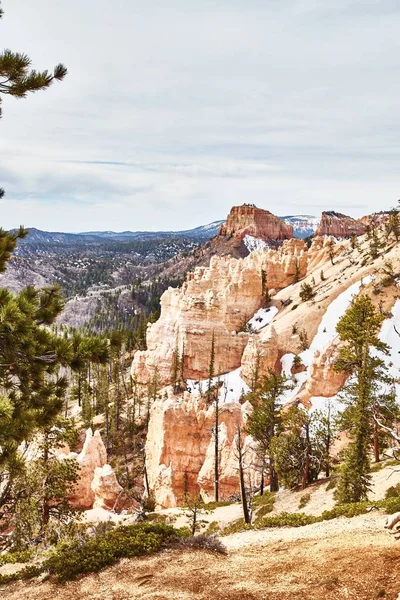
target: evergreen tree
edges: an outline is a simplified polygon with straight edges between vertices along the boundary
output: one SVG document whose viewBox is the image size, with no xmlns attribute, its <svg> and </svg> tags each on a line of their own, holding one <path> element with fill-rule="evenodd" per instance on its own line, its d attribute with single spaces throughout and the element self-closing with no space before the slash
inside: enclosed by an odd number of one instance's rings
<svg viewBox="0 0 400 600">
<path fill-rule="evenodd" d="M 375 310 L 370 298 L 366 295 L 359 295 L 352 303 L 337 325 L 337 331 L 341 340 L 346 343 L 340 350 L 339 357 L 335 364 L 335 369 L 352 375 L 345 389 L 346 399 L 348 406 L 345 417 L 347 426 L 351 436 L 351 441 L 346 451 L 337 490 L 337 498 L 339 502 L 355 502 L 366 499 L 369 490 L 370 476 L 370 465 L 369 452 L 373 431 L 372 409 L 375 399 L 380 392 L 381 386 L 390 383 L 384 361 L 377 355 L 376 351 L 385 354 L 389 352 L 387 345 L 380 341 L 378 335 L 384 316 Z"/>
<path fill-rule="evenodd" d="M 67 70 L 64 65 L 58 64 L 51 73 L 47 70 L 40 72 L 30 68 L 31 64 L 31 59 L 24 53 L 16 53 L 6 48 L 0 55 L 0 119 L 2 115 L 2 95 L 9 95 L 18 98 L 25 98 L 29 92 L 34 92 L 46 89 L 50 87 L 54 81 L 61 81 L 67 75 Z M 3 12 L 0 1 L 0 19 L 2 18 Z M 0 187 L 0 199 L 4 194 L 4 190 Z M 0 270 L 1 268 L 1 255 L 0 257 Z"/>
<path fill-rule="evenodd" d="M 271 451 L 271 443 L 278 431 L 280 423 L 280 410 L 282 405 L 281 396 L 292 386 L 288 379 L 284 376 L 269 369 L 267 376 L 263 377 L 259 384 L 254 391 L 249 393 L 245 398 L 253 405 L 253 410 L 248 419 L 246 430 L 248 434 L 252 436 L 258 445 L 262 465 L 261 488 L 261 495 L 263 494 L 264 486 L 264 478 L 265 470 L 268 469 L 270 485 L 270 492 L 277 491 L 279 487 L 278 477 L 275 469 L 274 460 Z"/>
<path fill-rule="evenodd" d="M 275 467 L 279 477 L 285 487 L 292 488 L 300 485 L 303 489 L 317 478 L 321 468 L 323 451 L 316 435 L 316 418 L 312 413 L 308 413 L 303 407 L 292 406 L 282 414 L 282 432 L 273 438 L 270 450 L 275 462 Z"/>
<path fill-rule="evenodd" d="M 331 400 L 327 400 L 325 407 L 321 410 L 314 411 L 314 416 L 316 427 L 315 436 L 318 444 L 322 450 L 322 466 L 325 471 L 325 476 L 329 478 L 331 470 L 331 449 L 338 431 L 338 413 L 332 405 Z"/>
</svg>

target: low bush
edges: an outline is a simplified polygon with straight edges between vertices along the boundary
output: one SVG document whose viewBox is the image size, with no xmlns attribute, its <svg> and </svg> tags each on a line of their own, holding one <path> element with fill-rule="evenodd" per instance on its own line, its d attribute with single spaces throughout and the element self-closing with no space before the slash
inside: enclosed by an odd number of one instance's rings
<svg viewBox="0 0 400 600">
<path fill-rule="evenodd" d="M 397 484 L 388 488 L 385 495 L 385 499 L 394 498 L 399 498 L 400 496 L 400 483 Z"/>
<path fill-rule="evenodd" d="M 321 519 L 312 515 L 308 515 L 304 513 L 290 513 L 284 512 L 277 515 L 259 518 L 255 519 L 254 525 L 256 529 L 266 528 L 287 527 L 300 527 L 318 522 Z"/>
<path fill-rule="evenodd" d="M 33 557 L 33 549 L 28 549 L 22 551 L 8 552 L 4 554 L 0 555 L 0 566 L 6 564 L 25 563 L 30 561 Z"/>
<path fill-rule="evenodd" d="M 173 542 L 188 534 L 182 530 L 178 530 L 162 523 L 145 523 L 135 525 L 118 527 L 104 535 L 100 535 L 90 539 L 60 544 L 52 555 L 43 564 L 44 570 L 48 570 L 58 581 L 63 582 L 85 573 L 98 571 L 104 567 L 115 563 L 119 558 L 141 556 L 156 552 L 164 546 Z"/>
<path fill-rule="evenodd" d="M 274 505 L 275 499 L 275 493 L 271 492 L 267 490 L 268 491 L 264 491 L 263 495 L 260 495 L 254 496 L 253 501 L 253 505 L 256 507 L 268 505 Z"/>
<path fill-rule="evenodd" d="M 214 535 L 201 534 L 196 536 L 190 537 L 184 537 L 179 539 L 177 546 L 184 549 L 188 548 L 193 549 L 199 549 L 204 550 L 210 552 L 222 554 L 227 555 L 227 549 L 217 537 Z"/>
<path fill-rule="evenodd" d="M 230 523 L 225 527 L 223 529 L 221 533 L 223 536 L 232 534 L 247 530 L 252 529 L 252 526 L 250 524 L 246 524 L 243 518 L 240 518 Z"/>
<path fill-rule="evenodd" d="M 257 518 L 262 517 L 272 512 L 274 507 L 273 504 L 265 504 L 258 509 L 256 513 Z"/>
<path fill-rule="evenodd" d="M 326 490 L 327 491 L 337 488 L 336 487 L 338 479 L 337 477 L 331 477 L 327 485 Z"/>
<path fill-rule="evenodd" d="M 204 509 L 207 510 L 213 510 L 220 507 L 223 507 L 231 505 L 234 502 L 227 500 L 225 501 L 217 501 L 219 502 L 214 501 L 204 504 Z"/>
<path fill-rule="evenodd" d="M 0 585 L 9 583 L 13 581 L 20 580 L 27 580 L 37 576 L 41 574 L 44 570 L 42 566 L 34 565 L 29 565 L 20 570 L 14 573 L 8 574 L 0 574 Z"/>
<path fill-rule="evenodd" d="M 204 533 L 204 535 L 214 535 L 218 533 L 219 531 L 219 525 L 217 521 L 214 521 L 210 522 L 207 528 Z"/>
<path fill-rule="evenodd" d="M 329 520 L 343 516 L 349 518 L 357 516 L 363 514 L 367 513 L 373 504 L 370 502 L 358 502 L 354 503 L 351 503 L 339 505 L 336 505 L 333 509 L 324 511 L 321 516 L 321 520 Z"/>
<path fill-rule="evenodd" d="M 384 508 L 386 513 L 389 514 L 393 514 L 397 512 L 400 512 L 400 497 L 396 497 L 398 498 L 389 498 L 385 500 L 380 502 L 381 507 Z"/>
<path fill-rule="evenodd" d="M 300 499 L 298 508 L 301 510 L 303 508 L 308 504 L 311 498 L 310 492 L 306 494 L 304 494 Z"/>
</svg>

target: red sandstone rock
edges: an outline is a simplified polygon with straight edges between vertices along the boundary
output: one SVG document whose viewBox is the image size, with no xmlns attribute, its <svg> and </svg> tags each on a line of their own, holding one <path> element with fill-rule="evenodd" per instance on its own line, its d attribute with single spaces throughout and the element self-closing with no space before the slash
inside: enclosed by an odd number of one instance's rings
<svg viewBox="0 0 400 600">
<path fill-rule="evenodd" d="M 287 224 L 269 211 L 257 208 L 253 205 L 246 204 L 232 208 L 225 224 L 221 226 L 219 236 L 234 236 L 243 239 L 246 234 L 266 241 L 271 240 L 281 240 L 293 238 L 293 227 Z"/>
<path fill-rule="evenodd" d="M 333 211 L 322 212 L 320 223 L 315 233 L 315 236 L 319 236 L 328 235 L 336 237 L 350 237 L 353 235 L 361 235 L 365 233 L 366 229 L 364 223 L 360 220 L 353 219 L 352 217 Z"/>
</svg>

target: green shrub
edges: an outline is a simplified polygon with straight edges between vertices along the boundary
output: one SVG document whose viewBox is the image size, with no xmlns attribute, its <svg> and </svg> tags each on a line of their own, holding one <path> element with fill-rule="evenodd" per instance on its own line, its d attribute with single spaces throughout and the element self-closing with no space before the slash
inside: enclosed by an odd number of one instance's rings
<svg viewBox="0 0 400 600">
<path fill-rule="evenodd" d="M 326 491 L 328 491 L 336 488 L 337 482 L 337 477 L 331 477 L 328 484 L 327 483 Z"/>
<path fill-rule="evenodd" d="M 324 511 L 321 516 L 321 520 L 329 520 L 343 516 L 349 518 L 357 516 L 363 514 L 367 513 L 373 504 L 374 503 L 368 502 L 356 502 L 352 503 L 337 505 L 333 509 Z"/>
<path fill-rule="evenodd" d="M 393 514 L 397 512 L 400 512 L 400 497 L 396 497 L 398 498 L 389 498 L 385 500 L 380 503 L 382 507 L 383 508 L 384 508 L 386 513 L 389 514 Z"/>
<path fill-rule="evenodd" d="M 0 585 L 9 583 L 13 581 L 20 580 L 27 580 L 37 576 L 41 574 L 44 570 L 42 566 L 34 565 L 29 565 L 24 568 L 14 573 L 8 574 L 0 574 Z"/>
<path fill-rule="evenodd" d="M 385 499 L 394 498 L 399 498 L 400 496 L 400 483 L 399 483 L 394 486 L 389 487 L 386 492 L 385 497 Z"/>
<path fill-rule="evenodd" d="M 33 557 L 33 549 L 28 549 L 22 551 L 8 552 L 4 554 L 0 555 L 0 566 L 7 564 L 24 563 L 30 561 Z"/>
<path fill-rule="evenodd" d="M 300 499 L 298 508 L 301 509 L 305 507 L 309 502 L 311 498 L 311 494 L 309 493 L 305 494 L 300 498 Z"/>
<path fill-rule="evenodd" d="M 290 513 L 284 512 L 274 516 L 256 518 L 254 525 L 257 529 L 265 528 L 288 527 L 300 527 L 318 522 L 321 518 L 301 513 Z"/>
<path fill-rule="evenodd" d="M 373 464 L 372 463 L 370 471 L 372 472 L 372 473 L 380 471 L 385 465 L 383 462 L 377 462 Z"/>
<path fill-rule="evenodd" d="M 273 492 L 268 491 L 264 491 L 263 495 L 260 495 L 254 496 L 253 501 L 253 505 L 257 507 L 261 506 L 270 505 L 272 504 L 273 507 L 275 500 L 275 493 Z"/>
<path fill-rule="evenodd" d="M 306 282 L 305 282 L 301 284 L 300 294 L 299 292 L 300 297 L 303 302 L 310 300 L 315 296 L 315 293 L 312 285 Z"/>
<path fill-rule="evenodd" d="M 78 575 L 85 573 L 98 571 L 104 567 L 115 563 L 119 558 L 139 556 L 157 552 L 164 544 L 173 542 L 187 534 L 181 530 L 177 530 L 163 523 L 145 523 L 135 525 L 118 527 L 105 534 L 81 541 L 60 544 L 54 553 L 44 562 L 44 569 L 55 575 L 58 581 L 63 582 L 74 578 Z"/>
<path fill-rule="evenodd" d="M 214 521 L 210 522 L 207 528 L 204 533 L 204 535 L 213 535 L 218 533 L 219 531 L 219 525 L 217 521 Z"/>
<path fill-rule="evenodd" d="M 231 505 L 233 503 L 232 502 L 227 500 L 225 501 L 219 501 L 217 502 L 215 501 L 204 504 L 204 509 L 207 510 L 213 510 L 220 507 L 223 507 Z"/>
<path fill-rule="evenodd" d="M 258 509 L 256 514 L 257 518 L 262 517 L 272 512 L 274 507 L 273 504 L 265 504 Z"/>
<path fill-rule="evenodd" d="M 221 533 L 223 536 L 232 534 L 247 530 L 252 529 L 252 526 L 250 524 L 246 524 L 243 518 L 240 518 L 230 523 L 225 527 L 223 529 Z"/>
</svg>

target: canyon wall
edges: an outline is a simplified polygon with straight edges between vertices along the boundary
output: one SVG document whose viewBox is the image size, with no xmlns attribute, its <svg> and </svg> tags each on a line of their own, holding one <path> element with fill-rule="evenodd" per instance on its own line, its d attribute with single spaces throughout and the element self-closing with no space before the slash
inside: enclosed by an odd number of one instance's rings
<svg viewBox="0 0 400 600">
<path fill-rule="evenodd" d="M 167 398 L 158 400 L 152 405 L 146 447 L 146 462 L 149 487 L 158 507 L 166 508 L 182 505 L 186 495 L 192 499 L 201 494 L 204 500 L 212 500 L 214 496 L 214 445 L 215 407 L 196 391 L 178 396 L 174 396 L 171 388 L 167 388 Z M 238 427 L 243 429 L 250 408 L 249 403 L 242 405 L 237 402 L 222 403 L 219 421 L 220 471 L 220 498 L 225 499 L 239 493 L 237 446 Z M 257 459 L 250 439 L 243 436 L 243 442 L 248 464 L 255 464 Z M 257 472 L 252 469 L 252 485 L 259 483 Z"/>
<path fill-rule="evenodd" d="M 280 219 L 267 210 L 260 209 L 252 205 L 245 205 L 233 207 L 229 214 L 225 224 L 222 225 L 219 232 L 219 236 L 237 236 L 242 239 L 247 235 L 267 241 L 270 240 L 283 240 L 293 238 L 293 227 Z"/>
<path fill-rule="evenodd" d="M 159 383 L 165 385 L 171 382 L 174 352 L 184 352 L 184 378 L 189 379 L 202 379 L 208 376 L 212 342 L 214 338 L 214 371 L 216 375 L 233 370 L 240 366 L 242 355 L 250 335 L 244 331 L 247 322 L 259 308 L 265 306 L 267 289 L 275 292 L 291 284 L 296 277 L 303 277 L 307 269 L 307 246 L 302 240 L 292 239 L 284 242 L 278 250 L 262 249 L 252 253 L 244 259 L 234 259 L 227 257 L 212 257 L 209 268 L 199 267 L 187 276 L 187 280 L 180 289 L 169 288 L 161 297 L 161 315 L 158 321 L 147 328 L 147 351 L 136 351 L 131 370 L 132 377 L 141 385 L 149 384 L 156 371 Z"/>
<path fill-rule="evenodd" d="M 361 220 L 352 218 L 352 217 L 333 211 L 329 211 L 325 212 L 322 212 L 320 223 L 315 233 L 316 236 L 330 235 L 337 238 L 344 237 L 350 237 L 353 235 L 361 235 L 365 233 L 366 229 L 365 225 Z"/>
</svg>

